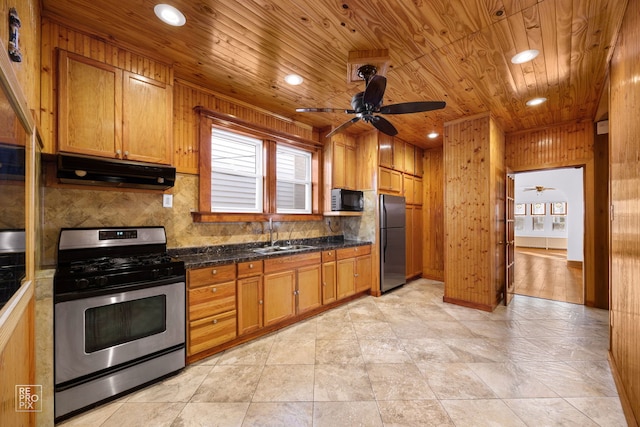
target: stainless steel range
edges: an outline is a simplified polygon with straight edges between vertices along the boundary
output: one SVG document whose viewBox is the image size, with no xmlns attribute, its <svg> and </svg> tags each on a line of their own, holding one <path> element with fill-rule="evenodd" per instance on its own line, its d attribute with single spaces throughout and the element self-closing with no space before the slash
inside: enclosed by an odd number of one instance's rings
<svg viewBox="0 0 640 427">
<path fill-rule="evenodd" d="M 185 367 L 185 271 L 183 263 L 168 257 L 166 250 L 166 235 L 163 227 L 61 229 L 58 251 L 58 262 L 54 280 L 54 334 L 55 418 L 59 421 L 98 404 L 177 372 Z"/>
</svg>

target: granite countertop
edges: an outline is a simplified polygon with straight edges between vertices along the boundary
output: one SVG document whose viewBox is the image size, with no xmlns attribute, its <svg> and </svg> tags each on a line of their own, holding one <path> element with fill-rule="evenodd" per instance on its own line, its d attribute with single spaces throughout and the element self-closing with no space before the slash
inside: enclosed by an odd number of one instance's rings
<svg viewBox="0 0 640 427">
<path fill-rule="evenodd" d="M 255 252 L 254 249 L 266 247 L 265 242 L 260 242 L 241 244 L 200 247 L 169 249 L 167 254 L 184 262 L 187 269 L 205 267 L 240 262 L 267 259 L 285 256 L 335 249 L 367 245 L 372 243 L 368 241 L 349 240 L 339 236 L 331 236 L 316 238 L 286 241 L 286 245 L 307 245 L 313 247 L 303 249 L 266 254 Z M 285 245 L 284 241 L 280 241 L 276 244 Z"/>
</svg>

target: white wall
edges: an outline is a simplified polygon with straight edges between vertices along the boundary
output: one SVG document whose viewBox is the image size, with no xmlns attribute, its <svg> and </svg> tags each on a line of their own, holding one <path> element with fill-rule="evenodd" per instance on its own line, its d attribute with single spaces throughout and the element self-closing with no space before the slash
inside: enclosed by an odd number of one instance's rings
<svg viewBox="0 0 640 427">
<path fill-rule="evenodd" d="M 583 245 L 584 233 L 584 209 L 583 168 L 565 168 L 550 170 L 519 173 L 515 174 L 515 203 L 536 203 L 567 202 L 567 229 L 565 233 L 551 230 L 551 217 L 548 204 L 544 231 L 532 231 L 530 224 L 530 215 L 525 223 L 529 226 L 525 231 L 516 231 L 516 236 L 561 237 L 567 237 L 567 260 L 576 261 L 583 261 L 584 255 Z M 548 190 L 541 193 L 534 191 L 523 191 L 526 187 L 542 186 L 556 189 Z"/>
</svg>

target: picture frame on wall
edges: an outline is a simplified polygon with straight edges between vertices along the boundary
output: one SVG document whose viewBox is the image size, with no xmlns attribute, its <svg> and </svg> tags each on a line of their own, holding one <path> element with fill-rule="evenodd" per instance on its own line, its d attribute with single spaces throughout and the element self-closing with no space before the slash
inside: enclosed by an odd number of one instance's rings
<svg viewBox="0 0 640 427">
<path fill-rule="evenodd" d="M 526 215 L 526 204 L 524 203 L 516 203 L 514 206 L 514 215 Z"/>
<path fill-rule="evenodd" d="M 566 215 L 567 213 L 567 206 L 566 202 L 555 202 L 551 204 L 551 211 L 552 215 Z"/>
<path fill-rule="evenodd" d="M 532 203 L 531 206 L 531 215 L 545 215 L 546 213 L 546 204 L 544 203 Z"/>
</svg>

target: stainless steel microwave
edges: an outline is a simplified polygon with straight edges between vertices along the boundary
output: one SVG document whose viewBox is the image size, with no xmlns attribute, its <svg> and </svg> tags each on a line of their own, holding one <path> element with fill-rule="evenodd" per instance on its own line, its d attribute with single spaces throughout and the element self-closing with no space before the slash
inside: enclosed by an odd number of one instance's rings
<svg viewBox="0 0 640 427">
<path fill-rule="evenodd" d="M 343 189 L 332 189 L 331 194 L 331 211 L 363 211 L 364 207 L 364 199 L 363 192 L 359 191 Z"/>
</svg>

